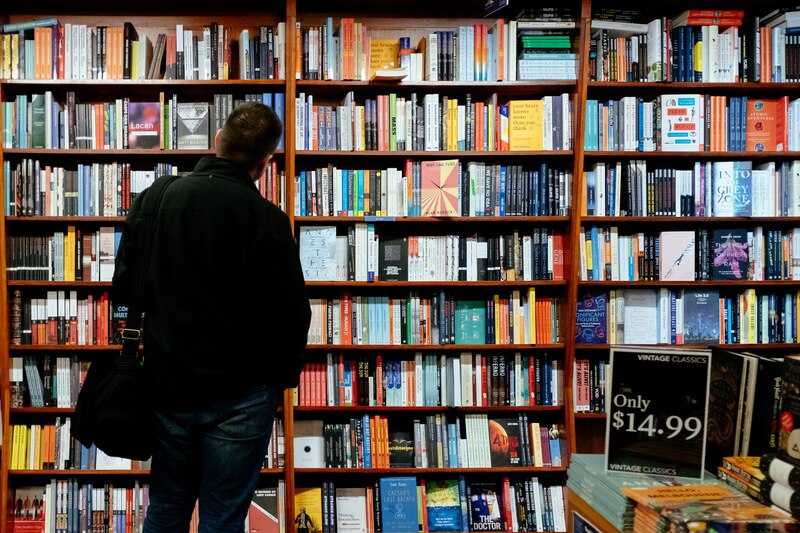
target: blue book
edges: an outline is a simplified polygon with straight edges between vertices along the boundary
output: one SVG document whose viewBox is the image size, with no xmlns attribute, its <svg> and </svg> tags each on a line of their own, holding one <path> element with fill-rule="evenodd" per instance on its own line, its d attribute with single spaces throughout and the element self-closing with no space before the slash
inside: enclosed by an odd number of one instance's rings
<svg viewBox="0 0 800 533">
<path fill-rule="evenodd" d="M 37 20 L 3 24 L 3 33 L 15 33 L 21 31 L 25 31 L 40 27 L 54 26 L 58 25 L 58 18 L 45 18 Z"/>
<path fill-rule="evenodd" d="M 274 110 L 281 120 L 282 124 L 284 124 L 284 134 L 282 134 L 281 138 L 277 147 L 277 149 L 284 149 L 285 145 L 285 93 L 276 93 L 274 96 Z"/>
<path fill-rule="evenodd" d="M 416 477 L 412 476 L 405 477 L 388 477 L 380 479 L 380 507 L 382 519 L 382 528 L 384 533 L 407 533 L 419 531 L 418 514 L 418 502 L 416 482 Z"/>
<path fill-rule="evenodd" d="M 365 469 L 372 468 L 371 459 L 371 435 L 369 415 L 365 414 L 362 418 L 363 438 L 363 445 L 364 453 L 363 466 Z"/>
</svg>

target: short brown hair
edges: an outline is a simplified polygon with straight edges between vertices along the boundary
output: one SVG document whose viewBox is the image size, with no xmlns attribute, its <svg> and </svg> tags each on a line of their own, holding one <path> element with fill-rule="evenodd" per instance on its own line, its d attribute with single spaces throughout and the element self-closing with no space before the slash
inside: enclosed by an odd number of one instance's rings
<svg viewBox="0 0 800 533">
<path fill-rule="evenodd" d="M 256 102 L 243 102 L 236 106 L 224 123 L 217 148 L 217 155 L 224 158 L 233 160 L 242 164 L 249 170 L 253 169 L 263 158 L 274 153 L 280 140 L 283 130 L 280 119 L 272 108 Z"/>
</svg>

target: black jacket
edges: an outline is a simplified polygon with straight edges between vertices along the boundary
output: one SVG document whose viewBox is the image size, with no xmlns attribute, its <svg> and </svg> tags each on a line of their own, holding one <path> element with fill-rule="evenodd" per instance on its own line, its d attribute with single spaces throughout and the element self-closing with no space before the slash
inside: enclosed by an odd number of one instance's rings
<svg viewBox="0 0 800 533">
<path fill-rule="evenodd" d="M 192 173 L 173 182 L 165 191 L 156 219 L 152 253 L 146 281 L 144 335 L 145 363 L 154 379 L 156 400 L 171 404 L 203 405 L 244 393 L 263 383 L 273 383 L 283 388 L 298 384 L 311 313 L 299 258 L 288 217 L 281 210 L 261 196 L 243 166 L 214 156 L 202 158 Z M 145 191 L 136 198 L 126 220 L 119 247 L 113 281 L 114 304 L 125 304 L 129 296 L 131 270 L 137 249 L 139 213 Z"/>
</svg>

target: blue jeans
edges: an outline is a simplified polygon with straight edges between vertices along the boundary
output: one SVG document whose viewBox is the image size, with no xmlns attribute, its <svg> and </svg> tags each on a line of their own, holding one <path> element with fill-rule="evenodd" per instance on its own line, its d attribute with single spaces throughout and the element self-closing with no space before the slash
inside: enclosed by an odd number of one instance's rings
<svg viewBox="0 0 800 533">
<path fill-rule="evenodd" d="M 266 385 L 241 397 L 201 409 L 183 408 L 160 408 L 156 409 L 158 438 L 152 464 L 148 507 L 142 533 L 184 533 L 189 531 L 189 524 L 196 502 L 199 498 L 199 533 L 242 533 L 247 512 L 259 479 L 260 471 L 267 449 L 280 393 L 274 386 Z"/>
</svg>

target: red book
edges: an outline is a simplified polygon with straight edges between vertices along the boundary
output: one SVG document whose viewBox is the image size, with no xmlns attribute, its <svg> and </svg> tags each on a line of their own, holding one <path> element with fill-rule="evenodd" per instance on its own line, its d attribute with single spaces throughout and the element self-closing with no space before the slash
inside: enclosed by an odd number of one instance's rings
<svg viewBox="0 0 800 533">
<path fill-rule="evenodd" d="M 509 533 L 513 531 L 512 521 L 511 504 L 510 481 L 509 476 L 504 476 L 502 490 L 503 490 L 502 507 L 506 529 Z"/>
</svg>

